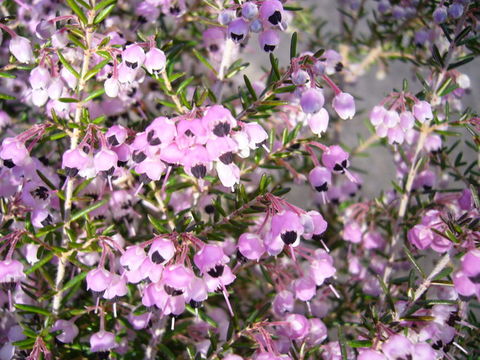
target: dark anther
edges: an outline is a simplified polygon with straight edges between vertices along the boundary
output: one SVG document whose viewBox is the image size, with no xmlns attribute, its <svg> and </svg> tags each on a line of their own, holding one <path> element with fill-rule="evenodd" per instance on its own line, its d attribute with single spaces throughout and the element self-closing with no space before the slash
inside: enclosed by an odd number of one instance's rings
<svg viewBox="0 0 480 360">
<path fill-rule="evenodd" d="M 178 296 L 183 294 L 183 290 L 176 289 L 167 285 L 164 285 L 164 289 L 167 294 L 171 296 Z"/>
<path fill-rule="evenodd" d="M 215 207 L 213 205 L 209 204 L 210 205 L 205 206 L 205 208 L 204 208 L 206 213 L 209 214 L 213 214 L 215 211 Z"/>
<path fill-rule="evenodd" d="M 336 163 L 333 169 L 334 171 L 343 173 L 344 171 L 344 167 L 341 165 L 337 163 L 337 165 Z"/>
<path fill-rule="evenodd" d="M 47 188 L 43 186 L 39 186 L 31 192 L 31 194 L 32 196 L 40 198 L 42 200 L 46 200 L 49 196 L 48 190 Z"/>
<path fill-rule="evenodd" d="M 314 234 L 313 236 L 312 234 L 312 240 L 320 242 L 322 240 L 322 236 L 318 234 Z"/>
<path fill-rule="evenodd" d="M 115 135 L 111 135 L 111 136 L 107 138 L 108 143 L 112 146 L 116 146 L 120 144 L 119 143 Z"/>
<path fill-rule="evenodd" d="M 216 136 L 221 137 L 228 135 L 230 131 L 230 124 L 225 122 L 221 122 L 223 123 L 219 123 L 214 127 L 213 132 Z"/>
<path fill-rule="evenodd" d="M 328 191 L 328 183 L 326 182 L 322 184 L 323 185 L 317 186 L 315 188 L 315 190 L 319 192 L 324 192 Z"/>
<path fill-rule="evenodd" d="M 147 184 L 151 182 L 152 180 L 148 177 L 149 176 L 145 174 L 141 174 L 139 178 L 139 181 L 144 184 Z"/>
<path fill-rule="evenodd" d="M 214 268 L 210 269 L 207 273 L 211 276 L 215 278 L 217 278 L 223 275 L 224 270 L 224 266 L 222 265 L 216 265 Z"/>
<path fill-rule="evenodd" d="M 8 159 L 6 160 L 4 160 L 3 163 L 5 167 L 9 168 L 13 168 L 15 165 L 12 160 Z"/>
<path fill-rule="evenodd" d="M 132 158 L 134 162 L 139 163 L 145 160 L 147 156 L 146 155 L 146 154 L 141 151 L 137 151 L 133 153 Z"/>
<path fill-rule="evenodd" d="M 67 177 L 73 177 L 77 175 L 79 171 L 77 168 L 75 168 L 65 167 L 65 173 Z"/>
<path fill-rule="evenodd" d="M 343 69 L 344 65 L 340 62 L 336 64 L 335 67 L 335 71 L 337 72 L 341 72 Z"/>
<path fill-rule="evenodd" d="M 193 300 L 192 301 L 191 299 L 189 303 L 191 307 L 195 309 L 196 308 L 200 308 L 202 304 L 202 302 Z"/>
<path fill-rule="evenodd" d="M 220 49 L 219 48 L 217 44 L 212 44 L 209 46 L 209 50 L 212 52 L 216 52 Z"/>
<path fill-rule="evenodd" d="M 284 242 L 285 244 L 290 245 L 294 243 L 297 239 L 297 233 L 294 231 L 288 231 L 282 234 L 281 233 L 281 238 Z"/>
<path fill-rule="evenodd" d="M 192 173 L 195 177 L 200 179 L 205 177 L 206 175 L 206 170 L 207 172 L 206 166 L 202 164 L 199 164 L 192 167 L 191 170 Z"/>
<path fill-rule="evenodd" d="M 46 215 L 48 216 L 42 221 L 41 222 L 42 226 L 47 226 L 52 224 L 53 222 L 53 220 L 51 216 L 50 215 Z"/>
<path fill-rule="evenodd" d="M 234 156 L 233 152 L 227 152 L 223 154 L 219 157 L 219 158 L 221 162 L 227 165 L 232 163 L 233 161 L 233 156 Z"/>
<path fill-rule="evenodd" d="M 348 160 L 344 159 L 346 160 L 341 161 L 343 162 L 341 163 L 343 168 L 347 168 L 348 166 Z"/>
<path fill-rule="evenodd" d="M 238 261 L 243 263 L 248 262 L 248 259 L 242 254 L 241 253 L 239 250 L 237 250 L 236 255 Z"/>
<path fill-rule="evenodd" d="M 184 133 L 184 135 L 188 137 L 192 137 L 195 136 L 193 132 L 189 129 L 187 129 Z"/>
<path fill-rule="evenodd" d="M 271 45 L 265 44 L 264 47 L 264 51 L 267 52 L 273 52 L 275 48 L 275 45 Z"/>
<path fill-rule="evenodd" d="M 131 68 L 133 69 L 137 68 L 138 64 L 137 62 L 131 62 L 125 61 L 126 65 Z"/>
<path fill-rule="evenodd" d="M 281 15 L 280 11 L 275 11 L 268 19 L 268 20 L 271 24 L 276 25 L 280 23 L 282 19 L 282 15 Z"/>
<path fill-rule="evenodd" d="M 151 260 L 156 264 L 162 264 L 165 260 L 158 251 L 155 251 L 152 255 Z"/>
<path fill-rule="evenodd" d="M 242 34 L 237 34 L 231 33 L 231 36 L 232 40 L 237 41 L 241 41 L 243 39 L 244 35 Z"/>
</svg>

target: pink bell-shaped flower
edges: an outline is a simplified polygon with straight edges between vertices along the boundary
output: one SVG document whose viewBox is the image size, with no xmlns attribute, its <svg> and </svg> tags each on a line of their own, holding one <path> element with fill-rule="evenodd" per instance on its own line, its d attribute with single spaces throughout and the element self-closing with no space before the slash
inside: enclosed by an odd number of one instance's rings
<svg viewBox="0 0 480 360">
<path fill-rule="evenodd" d="M 139 268 L 142 264 L 146 256 L 144 249 L 137 245 L 133 245 L 126 248 L 125 252 L 124 252 L 120 258 L 120 264 L 130 271 L 133 271 Z"/>
<path fill-rule="evenodd" d="M 273 52 L 280 42 L 280 38 L 277 32 L 273 30 L 266 30 L 259 35 L 259 42 L 261 49 L 265 51 L 266 52 Z"/>
<path fill-rule="evenodd" d="M 46 208 L 50 203 L 50 199 L 51 197 L 49 189 L 43 185 L 38 183 L 34 181 L 30 181 L 24 185 L 22 192 L 22 200 L 24 204 L 33 208 Z"/>
<path fill-rule="evenodd" d="M 62 331 L 58 336 L 57 334 L 56 339 L 63 343 L 72 343 L 73 341 L 77 336 L 79 332 L 78 328 L 73 321 L 64 320 L 62 319 L 58 319 L 54 324 L 51 329 L 52 333 L 54 331 Z"/>
<path fill-rule="evenodd" d="M 303 92 L 300 99 L 300 104 L 304 113 L 313 114 L 319 112 L 322 108 L 324 104 L 324 98 L 322 90 L 315 88 L 309 88 Z"/>
<path fill-rule="evenodd" d="M 88 272 L 86 278 L 87 286 L 87 290 L 91 290 L 97 294 L 102 294 L 107 288 L 110 284 L 113 279 L 113 274 L 105 269 L 103 268 L 98 268 L 92 270 Z"/>
<path fill-rule="evenodd" d="M 387 360 L 387 359 L 382 353 L 375 350 L 367 349 L 369 350 L 362 351 L 359 355 L 357 359 L 358 360 Z"/>
<path fill-rule="evenodd" d="M 305 316 L 298 314 L 289 314 L 285 320 L 288 324 L 286 327 L 286 332 L 288 337 L 292 340 L 297 340 L 305 338 L 308 334 L 310 330 L 310 324 L 308 320 Z"/>
<path fill-rule="evenodd" d="M 281 316 L 288 312 L 292 312 L 294 307 L 295 299 L 293 293 L 287 290 L 282 290 L 276 294 L 274 299 L 272 305 L 274 311 L 277 315 Z"/>
<path fill-rule="evenodd" d="M 237 18 L 229 23 L 228 28 L 228 32 L 229 36 L 234 42 L 239 43 L 243 41 L 246 37 L 248 35 L 249 27 L 248 23 L 243 19 L 241 18 Z"/>
<path fill-rule="evenodd" d="M 396 335 L 390 336 L 390 338 L 382 344 L 382 351 L 386 356 L 388 360 L 395 360 L 400 358 L 404 358 L 406 359 L 412 356 L 413 346 L 412 342 L 407 338 L 402 335 L 398 334 Z"/>
<path fill-rule="evenodd" d="M 336 111 L 340 118 L 344 120 L 353 118 L 355 114 L 355 102 L 353 96 L 347 93 L 341 92 L 334 97 L 332 105 L 335 111 Z"/>
<path fill-rule="evenodd" d="M 177 134 L 177 130 L 175 124 L 175 122 L 165 117 L 156 117 L 152 122 L 145 130 L 147 134 L 147 140 L 150 145 L 153 146 L 161 145 L 162 148 L 172 143 Z"/>
<path fill-rule="evenodd" d="M 428 102 L 424 101 L 420 101 L 414 105 L 413 108 L 413 113 L 415 117 L 420 123 L 424 123 L 426 121 L 433 119 L 433 115 L 432 111 L 431 106 Z"/>
<path fill-rule="evenodd" d="M 165 290 L 168 294 L 172 296 L 179 295 L 183 294 L 189 288 L 192 281 L 194 277 L 193 271 L 180 264 L 166 266 L 163 275 L 163 281 L 165 286 Z"/>
<path fill-rule="evenodd" d="M 94 157 L 94 164 L 96 172 L 100 173 L 106 177 L 108 176 L 112 176 L 117 166 L 118 158 L 117 154 L 113 151 L 106 148 L 102 148 Z"/>
<path fill-rule="evenodd" d="M 128 320 L 129 322 L 135 330 L 141 330 L 147 328 L 149 324 L 150 320 L 152 316 L 152 313 L 148 312 L 142 314 L 136 315 L 132 312 L 128 315 Z"/>
<path fill-rule="evenodd" d="M 310 325 L 309 330 L 309 332 L 305 340 L 310 346 L 315 346 L 320 344 L 327 338 L 328 334 L 327 328 L 326 326 L 320 319 L 316 318 L 311 318 L 309 319 L 308 320 Z"/>
<path fill-rule="evenodd" d="M 98 332 L 93 334 L 90 338 L 90 348 L 91 352 L 107 352 L 117 347 L 115 340 L 115 336 L 113 333 L 102 330 Z"/>
<path fill-rule="evenodd" d="M 329 115 L 326 109 L 325 108 L 321 108 L 317 113 L 313 114 L 307 119 L 308 125 L 313 133 L 319 136 L 327 130 L 329 122 Z"/>
<path fill-rule="evenodd" d="M 144 65 L 148 72 L 152 74 L 157 75 L 165 68 L 166 62 L 166 57 L 163 51 L 157 48 L 152 48 L 146 53 Z"/>
<path fill-rule="evenodd" d="M 480 283 L 480 249 L 472 249 L 463 256 L 461 260 L 461 265 L 463 273 L 467 276 L 475 283 Z"/>
<path fill-rule="evenodd" d="M 383 106 L 378 106 L 377 104 L 372 110 L 370 114 L 370 121 L 372 125 L 377 126 L 384 123 L 384 119 L 386 115 L 387 111 Z"/>
<path fill-rule="evenodd" d="M 345 173 L 345 172 L 349 165 L 349 154 L 343 150 L 340 146 L 336 145 L 331 145 L 322 155 L 322 162 L 326 168 L 333 172 L 340 173 Z"/>
<path fill-rule="evenodd" d="M 266 0 L 261 3 L 259 11 L 260 18 L 264 21 L 269 23 L 274 26 L 281 24 L 284 17 L 284 13 L 283 6 L 281 2 L 277 0 Z"/>
<path fill-rule="evenodd" d="M 27 39 L 27 38 L 16 35 L 10 40 L 9 49 L 12 55 L 14 55 L 17 60 L 22 63 L 29 63 L 34 61 L 34 57 L 30 40 Z"/>
<path fill-rule="evenodd" d="M 122 59 L 126 66 L 131 69 L 136 70 L 140 68 L 144 63 L 146 57 L 144 51 L 140 45 L 136 44 L 128 45 L 122 53 Z"/>
<path fill-rule="evenodd" d="M 157 237 L 152 243 L 148 255 L 154 264 L 164 264 L 168 262 L 172 259 L 175 254 L 175 247 L 172 241 L 168 239 Z"/>
<path fill-rule="evenodd" d="M 247 135 L 248 136 L 249 146 L 252 150 L 256 149 L 259 145 L 263 143 L 267 140 L 268 136 L 267 132 L 264 130 L 262 126 L 255 122 L 251 122 L 243 125 L 243 129 Z"/>
<path fill-rule="evenodd" d="M 249 20 L 253 20 L 257 15 L 259 10 L 257 5 L 253 2 L 245 2 L 242 6 L 242 15 L 245 19 Z"/>
<path fill-rule="evenodd" d="M 140 180 L 144 185 L 152 181 L 158 181 L 161 177 L 166 168 L 162 161 L 155 159 L 151 159 L 149 158 L 135 166 L 135 170 L 140 176 Z"/>
<path fill-rule="evenodd" d="M 233 189 L 234 185 L 240 183 L 240 170 L 237 165 L 233 163 L 226 165 L 221 162 L 216 162 L 216 168 L 217 174 L 223 186 Z"/>
<path fill-rule="evenodd" d="M 190 287 L 190 300 L 189 304 L 194 308 L 196 308 L 200 307 L 202 302 L 206 300 L 208 297 L 208 291 L 206 283 L 203 278 L 195 277 L 192 281 Z"/>
<path fill-rule="evenodd" d="M 304 276 L 294 281 L 293 287 L 295 292 L 296 298 L 302 301 L 309 301 L 315 296 L 316 292 L 316 284 L 314 280 L 309 276 Z"/>
<path fill-rule="evenodd" d="M 120 91 L 120 83 L 117 77 L 112 76 L 105 80 L 104 85 L 105 93 L 108 97 L 115 98 L 117 97 Z"/>
<path fill-rule="evenodd" d="M 300 216 L 294 212 L 290 211 L 284 211 L 273 216 L 271 223 L 271 228 L 272 236 L 276 237 L 280 236 L 283 242 L 287 245 L 294 247 L 298 246 L 300 242 L 300 237 L 303 233 L 304 229 L 300 219 Z"/>
<path fill-rule="evenodd" d="M 197 145 L 189 149 L 186 158 L 184 159 L 184 163 L 185 171 L 189 174 L 193 175 L 196 179 L 203 179 L 206 175 L 208 170 L 211 169 L 211 160 L 207 151 L 204 146 Z"/>
<path fill-rule="evenodd" d="M 265 252 L 265 247 L 261 238 L 257 234 L 249 233 L 244 233 L 239 237 L 238 244 L 238 250 L 241 255 L 245 258 L 250 260 L 258 261 Z"/>
<path fill-rule="evenodd" d="M 220 276 L 228 259 L 225 255 L 222 248 L 220 246 L 207 244 L 199 251 L 194 255 L 194 262 L 196 266 L 200 269 L 201 273 L 208 273 L 215 278 L 216 275 Z"/>
<path fill-rule="evenodd" d="M 26 277 L 23 271 L 24 267 L 22 263 L 17 260 L 7 259 L 0 262 L 0 284 L 12 284 L 17 283 L 21 281 Z"/>
<path fill-rule="evenodd" d="M 105 135 L 106 138 L 110 146 L 118 146 L 123 144 L 127 138 L 128 134 L 128 130 L 124 127 L 120 125 L 113 125 L 113 126 L 109 128 Z"/>
<path fill-rule="evenodd" d="M 202 119 L 202 123 L 205 128 L 213 132 L 213 134 L 219 137 L 227 136 L 230 132 L 237 124 L 236 120 L 228 109 L 220 105 L 214 105 L 209 107 Z"/>
<path fill-rule="evenodd" d="M 463 300 L 467 300 L 475 295 L 477 291 L 476 285 L 470 279 L 463 271 L 458 271 L 453 274 L 453 282 L 455 289 L 459 295 Z"/>
<path fill-rule="evenodd" d="M 125 277 L 116 274 L 112 274 L 111 279 L 103 295 L 103 298 L 116 302 L 120 297 L 125 296 L 128 292 L 128 290 Z"/>
<path fill-rule="evenodd" d="M 2 143 L 0 150 L 0 157 L 3 161 L 4 166 L 8 168 L 12 168 L 15 166 L 22 166 L 27 164 L 30 158 L 29 153 L 23 142 L 18 140 L 14 138 L 5 138 Z"/>
<path fill-rule="evenodd" d="M 306 214 L 311 218 L 313 227 L 308 233 L 304 233 L 303 236 L 308 239 L 310 238 L 314 240 L 319 240 L 321 239 L 321 235 L 326 231 L 328 225 L 321 214 L 319 212 L 315 211 L 310 211 Z"/>
<path fill-rule="evenodd" d="M 65 174 L 69 177 L 73 177 L 78 174 L 79 171 L 84 169 L 89 166 L 91 161 L 89 157 L 85 152 L 78 148 L 68 150 L 63 154 L 62 161 L 62 167 L 65 171 Z"/>
<path fill-rule="evenodd" d="M 317 166 L 311 170 L 308 177 L 310 185 L 318 192 L 323 193 L 327 192 L 330 185 L 332 181 L 331 171 L 325 167 Z"/>
</svg>

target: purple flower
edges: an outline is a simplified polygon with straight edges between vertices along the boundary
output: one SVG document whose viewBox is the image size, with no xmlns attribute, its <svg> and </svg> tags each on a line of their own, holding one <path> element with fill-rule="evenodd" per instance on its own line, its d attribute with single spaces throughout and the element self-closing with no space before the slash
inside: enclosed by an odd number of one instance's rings
<svg viewBox="0 0 480 360">
<path fill-rule="evenodd" d="M 91 352 L 107 352 L 118 346 L 115 341 L 115 336 L 113 333 L 102 330 L 91 335 L 90 340 L 90 348 Z"/>
<path fill-rule="evenodd" d="M 29 63 L 34 61 L 34 57 L 30 40 L 27 39 L 27 38 L 16 35 L 10 40 L 9 49 L 12 54 L 19 62 L 24 63 Z"/>
<path fill-rule="evenodd" d="M 355 104 L 353 96 L 347 93 L 341 92 L 334 97 L 333 103 L 333 107 L 341 119 L 345 120 L 353 118 L 355 114 Z"/>
</svg>

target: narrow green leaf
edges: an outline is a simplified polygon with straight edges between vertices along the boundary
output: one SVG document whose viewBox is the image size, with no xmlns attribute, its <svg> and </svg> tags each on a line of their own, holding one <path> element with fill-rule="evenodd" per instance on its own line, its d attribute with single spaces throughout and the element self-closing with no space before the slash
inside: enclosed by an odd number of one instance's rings
<svg viewBox="0 0 480 360">
<path fill-rule="evenodd" d="M 425 279 L 427 275 L 426 274 L 417 262 L 413 255 L 410 251 L 406 246 L 403 246 L 403 249 L 406 254 L 408 259 L 419 273 L 421 274 L 422 278 L 424 278 Z"/>
<path fill-rule="evenodd" d="M 297 32 L 294 32 L 291 39 L 290 50 L 290 59 L 295 58 L 297 54 L 297 50 L 298 36 Z"/>
<path fill-rule="evenodd" d="M 345 336 L 344 331 L 342 326 L 339 326 L 338 329 L 338 334 L 340 347 L 342 360 L 347 360 L 347 345 Z"/>
<path fill-rule="evenodd" d="M 150 223 L 153 225 L 155 229 L 161 233 L 167 233 L 169 232 L 168 229 L 163 226 L 160 221 L 153 216 L 149 214 L 147 217 Z"/>
<path fill-rule="evenodd" d="M 475 58 L 476 57 L 472 55 L 468 55 L 461 60 L 460 60 L 448 66 L 448 70 L 451 70 L 464 65 L 474 60 Z"/>
<path fill-rule="evenodd" d="M 16 97 L 2 93 L 0 93 L 0 99 L 7 100 L 15 100 L 16 98 Z"/>
<path fill-rule="evenodd" d="M 87 25 L 88 24 L 88 20 L 87 17 L 82 10 L 75 0 L 66 0 L 66 2 L 68 5 L 72 10 L 79 18 L 83 24 Z"/>
<path fill-rule="evenodd" d="M 198 312 L 198 317 L 202 320 L 206 322 L 211 326 L 215 328 L 219 327 L 218 326 L 218 324 L 208 315 L 201 309 L 197 309 L 197 311 L 194 309 L 188 304 L 186 304 L 185 309 L 191 314 L 195 316 L 196 316 Z"/>
<path fill-rule="evenodd" d="M 84 103 L 86 103 L 104 94 L 105 92 L 105 91 L 104 87 L 103 87 L 99 89 L 90 94 L 90 95 L 83 100 Z"/>
<path fill-rule="evenodd" d="M 116 4 L 111 4 L 103 9 L 99 14 L 97 14 L 93 22 L 95 24 L 97 24 L 103 21 L 110 13 L 116 6 Z"/>
<path fill-rule="evenodd" d="M 258 99 L 257 95 L 250 81 L 246 75 L 244 75 L 243 77 L 247 88 L 254 101 Z"/>
<path fill-rule="evenodd" d="M 8 78 L 12 79 L 16 78 L 16 75 L 10 73 L 4 72 L 0 72 L 0 77 L 3 78 Z"/>
<path fill-rule="evenodd" d="M 79 101 L 78 99 L 72 98 L 59 98 L 59 101 L 65 103 L 78 103 Z"/>
<path fill-rule="evenodd" d="M 81 273 L 70 280 L 65 284 L 61 291 L 63 292 L 71 288 L 81 281 L 87 276 L 87 272 L 83 272 Z"/>
<path fill-rule="evenodd" d="M 96 65 L 85 74 L 84 80 L 86 81 L 93 77 L 105 67 L 111 60 L 111 58 L 109 58 L 102 61 Z"/>
<path fill-rule="evenodd" d="M 64 57 L 60 51 L 57 51 L 57 55 L 58 55 L 60 61 L 64 67 L 78 79 L 80 78 L 80 76 L 78 72 L 72 67 Z"/>
<path fill-rule="evenodd" d="M 104 0 L 97 4 L 94 8 L 95 12 L 97 12 L 102 9 L 106 7 L 111 4 L 116 3 L 117 0 Z"/>
<path fill-rule="evenodd" d="M 50 312 L 47 310 L 36 306 L 23 304 L 18 304 L 18 303 L 14 305 L 15 307 L 16 308 L 23 311 L 31 313 L 34 313 L 46 316 L 50 316 Z"/>
<path fill-rule="evenodd" d="M 209 69 L 217 76 L 219 75 L 215 69 L 202 54 L 195 49 L 192 49 L 192 51 L 196 58 Z"/>
</svg>

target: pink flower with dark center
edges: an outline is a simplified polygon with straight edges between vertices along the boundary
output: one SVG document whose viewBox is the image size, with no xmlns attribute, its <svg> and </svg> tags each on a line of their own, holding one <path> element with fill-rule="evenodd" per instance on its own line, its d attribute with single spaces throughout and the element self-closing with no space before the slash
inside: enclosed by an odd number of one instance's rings
<svg viewBox="0 0 480 360">
<path fill-rule="evenodd" d="M 21 166 L 25 165 L 29 162 L 30 158 L 29 153 L 23 142 L 18 140 L 14 138 L 5 138 L 2 143 L 0 150 L 0 157 L 3 161 L 4 166 L 8 168 L 12 168 L 16 166 Z"/>
<path fill-rule="evenodd" d="M 140 45 L 136 44 L 131 44 L 133 45 L 128 45 L 122 53 L 122 59 L 126 66 L 131 69 L 136 70 L 140 68 L 144 64 L 146 56 L 144 51 Z"/>
<path fill-rule="evenodd" d="M 248 23 L 243 19 L 241 18 L 237 18 L 229 23 L 228 26 L 228 34 L 229 36 L 234 42 L 239 43 L 243 41 L 247 37 L 249 29 Z"/>
<path fill-rule="evenodd" d="M 159 237 L 156 237 L 152 243 L 149 251 L 148 255 L 153 263 L 158 265 L 159 264 L 164 264 L 168 262 L 172 259 L 175 254 L 175 246 L 171 240 Z"/>
<path fill-rule="evenodd" d="M 261 19 L 273 25 L 280 25 L 284 17 L 283 6 L 281 2 L 277 0 L 266 0 L 262 2 L 259 10 L 259 14 Z"/>
<path fill-rule="evenodd" d="M 266 30 L 259 35 L 259 42 L 261 49 L 265 51 L 266 52 L 273 52 L 280 42 L 280 38 L 277 32 L 273 30 Z"/>
<path fill-rule="evenodd" d="M 300 236 L 303 234 L 304 230 L 303 226 L 301 222 L 300 217 L 297 213 L 290 211 L 284 211 L 273 216 L 271 223 L 271 232 L 273 237 L 280 237 L 285 244 L 286 245 L 294 247 L 298 246 L 300 242 Z"/>
</svg>

